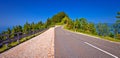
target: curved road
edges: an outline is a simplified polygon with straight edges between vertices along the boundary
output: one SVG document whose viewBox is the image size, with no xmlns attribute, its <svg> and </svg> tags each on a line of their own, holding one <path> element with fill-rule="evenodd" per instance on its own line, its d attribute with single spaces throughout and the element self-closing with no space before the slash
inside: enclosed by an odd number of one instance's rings
<svg viewBox="0 0 120 58">
<path fill-rule="evenodd" d="M 55 27 L 55 40 L 54 45 L 55 43 L 55 48 L 54 48 L 55 50 L 54 55 L 55 53 L 55 58 L 119 58 L 120 56 L 120 44 L 116 43 L 114 43 L 107 41 L 99 39 L 94 38 L 89 36 L 87 36 L 80 34 L 75 33 L 65 30 L 64 31 L 61 27 L 57 27 L 56 29 Z"/>
</svg>

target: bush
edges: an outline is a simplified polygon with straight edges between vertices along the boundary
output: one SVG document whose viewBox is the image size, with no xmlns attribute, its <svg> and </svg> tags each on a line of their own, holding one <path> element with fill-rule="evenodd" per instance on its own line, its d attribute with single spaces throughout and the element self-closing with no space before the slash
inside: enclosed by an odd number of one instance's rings
<svg viewBox="0 0 120 58">
<path fill-rule="evenodd" d="M 117 39 L 120 39 L 120 34 L 117 34 Z"/>
<path fill-rule="evenodd" d="M 114 38 L 114 34 L 110 33 L 109 36 L 110 37 Z"/>
</svg>

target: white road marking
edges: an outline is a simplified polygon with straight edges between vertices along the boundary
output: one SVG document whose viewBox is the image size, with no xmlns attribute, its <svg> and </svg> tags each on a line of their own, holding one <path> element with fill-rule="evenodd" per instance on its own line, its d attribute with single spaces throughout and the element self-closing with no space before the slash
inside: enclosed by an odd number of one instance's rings
<svg viewBox="0 0 120 58">
<path fill-rule="evenodd" d="M 109 55 L 115 57 L 113 58 L 118 58 L 118 57 L 108 52 L 97 47 L 87 42 L 83 42 L 86 44 L 94 48 L 98 49 L 98 50 L 103 52 Z"/>
</svg>

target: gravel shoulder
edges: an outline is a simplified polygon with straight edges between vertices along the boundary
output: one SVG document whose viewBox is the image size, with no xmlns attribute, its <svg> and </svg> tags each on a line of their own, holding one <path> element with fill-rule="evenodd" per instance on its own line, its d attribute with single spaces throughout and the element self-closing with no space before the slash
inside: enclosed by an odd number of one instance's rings
<svg viewBox="0 0 120 58">
<path fill-rule="evenodd" d="M 15 47 L 7 51 L 5 51 L 5 52 L 0 54 L 0 58 L 54 58 L 54 28 L 50 28 L 50 29 L 39 35 L 23 43 L 22 43 Z"/>
</svg>

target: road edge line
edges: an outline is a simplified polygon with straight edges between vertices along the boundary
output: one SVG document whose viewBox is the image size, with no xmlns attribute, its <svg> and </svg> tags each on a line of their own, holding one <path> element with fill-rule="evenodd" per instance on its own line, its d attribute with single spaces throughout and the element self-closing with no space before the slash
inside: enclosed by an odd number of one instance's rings
<svg viewBox="0 0 120 58">
<path fill-rule="evenodd" d="M 86 44 L 94 48 L 107 54 L 115 58 L 119 58 L 118 57 L 106 51 L 95 46 L 87 42 L 83 42 Z"/>
<path fill-rule="evenodd" d="M 91 37 L 102 40 L 113 43 L 118 44 L 120 44 L 120 42 L 116 42 L 104 39 L 103 39 L 99 37 L 94 36 L 83 33 L 79 32 L 76 32 L 66 29 L 63 28 L 63 29 L 73 33 L 80 34 L 82 35 Z"/>
</svg>

